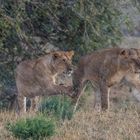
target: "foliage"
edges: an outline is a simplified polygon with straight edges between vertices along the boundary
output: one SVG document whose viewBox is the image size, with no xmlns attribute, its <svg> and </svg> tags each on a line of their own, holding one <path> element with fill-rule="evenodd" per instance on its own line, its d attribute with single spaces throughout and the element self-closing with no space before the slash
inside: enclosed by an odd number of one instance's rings
<svg viewBox="0 0 140 140">
<path fill-rule="evenodd" d="M 43 139 L 45 137 L 50 137 L 54 135 L 55 133 L 55 125 L 53 121 L 49 119 L 47 119 L 41 116 L 39 116 L 32 118 L 22 119 L 18 121 L 15 123 L 11 123 L 7 124 L 6 128 L 11 132 L 12 132 L 15 137 L 22 139 L 29 139 L 36 140 Z"/>
<path fill-rule="evenodd" d="M 45 1 L 41 1 L 37 0 L 39 1 L 35 3 L 33 2 L 26 2 L 26 4 L 27 16 L 30 18 L 32 26 L 36 30 L 30 31 L 33 35 L 33 31 L 35 35 L 38 35 L 47 38 L 47 39 L 58 47 L 64 50 L 67 49 L 72 49 L 76 50 L 77 54 L 83 54 L 87 52 L 98 48 L 105 47 L 106 47 L 111 44 L 115 44 L 120 38 L 121 33 L 120 32 L 120 25 L 119 16 L 121 13 L 117 10 L 113 4 L 113 0 L 107 0 L 103 1 L 99 0 L 80 0 L 78 1 L 74 0 L 69 1 L 61 0 L 63 1 L 53 0 Z M 26 24 L 28 29 L 29 24 Z"/>
<path fill-rule="evenodd" d="M 71 101 L 72 100 L 64 96 L 58 96 L 60 97 L 55 96 L 57 97 L 49 97 L 49 100 L 48 98 L 42 102 L 42 104 L 40 108 L 40 112 L 41 111 L 45 114 L 49 114 L 54 116 L 52 117 L 55 117 L 57 119 L 63 119 L 61 120 L 67 119 L 71 119 L 73 115 L 73 105 Z"/>
<path fill-rule="evenodd" d="M 125 0 L 123 1 L 129 2 L 133 5 L 140 11 L 140 1 L 138 0 L 126 0 L 128 1 Z"/>
<path fill-rule="evenodd" d="M 1 58 L 0 67 L 0 80 L 2 85 L 8 85 L 15 84 L 14 79 L 14 70 L 17 64 L 22 60 L 30 58 L 37 57 L 43 54 L 46 48 L 42 48 L 46 41 L 51 43 L 63 50 L 69 50 L 74 49 L 76 52 L 75 59 L 77 59 L 80 55 L 85 53 L 102 47 L 106 47 L 111 44 L 115 44 L 120 39 L 121 35 L 119 27 L 121 23 L 120 24 L 119 16 L 121 13 L 115 8 L 113 4 L 113 0 L 103 0 L 105 1 L 97 0 L 60 0 L 62 1 L 54 0 L 35 0 L 37 1 L 32 0 L 28 1 L 29 0 L 16 1 L 18 0 L 1 0 L 0 3 L 0 60 Z M 35 36 L 41 37 L 43 45 L 39 45 L 34 37 Z"/>
<path fill-rule="evenodd" d="M 115 0 L 60 0 L 62 1 L 56 0 L 19 0 L 21 1 L 13 0 L 1 0 L 0 3 L 0 60 L 0 86 L 15 85 L 14 75 L 14 71 L 17 64 L 21 62 L 22 60 L 37 57 L 43 54 L 47 48 L 45 45 L 47 41 L 48 42 L 53 44 L 62 50 L 75 50 L 75 60 L 78 60 L 79 56 L 91 51 L 104 47 L 107 47 L 116 44 L 121 40 L 121 35 L 120 26 L 125 20 L 120 18 L 121 12 L 117 9 Z M 41 39 L 40 44 L 35 37 L 40 37 Z M 136 1 L 133 4 L 138 5 Z"/>
</svg>

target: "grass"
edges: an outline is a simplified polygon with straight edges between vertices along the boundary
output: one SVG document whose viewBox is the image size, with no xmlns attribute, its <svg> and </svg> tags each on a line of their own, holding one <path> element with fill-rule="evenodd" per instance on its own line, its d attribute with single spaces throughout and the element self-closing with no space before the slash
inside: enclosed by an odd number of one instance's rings
<svg viewBox="0 0 140 140">
<path fill-rule="evenodd" d="M 76 112 L 71 120 L 66 120 L 61 122 L 57 124 L 57 134 L 50 138 L 48 139 L 51 140 L 139 140 L 140 138 L 140 103 L 138 102 L 126 91 L 127 92 L 120 92 L 120 94 L 116 95 L 116 94 L 111 97 L 111 107 L 109 111 L 107 112 L 101 112 L 99 113 L 94 111 L 93 106 L 94 95 L 88 95 L 90 96 L 86 97 L 86 101 L 80 110 Z M 16 140 L 16 138 L 11 135 L 11 133 L 6 130 L 5 126 L 7 122 L 11 122 L 11 123 L 15 122 L 19 119 L 14 113 L 10 112 L 9 112 L 4 111 L 0 112 L 0 140 Z M 30 113 L 29 115 L 28 113 L 19 118 L 26 118 L 31 117 L 35 115 L 34 113 Z"/>
<path fill-rule="evenodd" d="M 106 113 L 97 114 L 97 113 L 92 111 L 92 114 L 90 110 L 83 112 L 81 112 L 77 113 L 74 118 L 73 120 L 65 122 L 65 124 L 61 127 L 60 132 L 59 134 L 52 138 L 52 140 L 136 140 L 140 139 L 140 119 L 138 114 L 134 111 L 129 111 L 125 112 L 121 111 L 117 113 L 112 112 Z"/>
<path fill-rule="evenodd" d="M 53 136 L 55 133 L 55 125 L 54 121 L 49 118 L 45 117 L 41 116 L 43 115 L 39 115 L 37 116 L 24 119 L 21 119 L 14 123 L 8 123 L 6 127 L 14 136 L 20 139 L 26 140 L 30 139 L 31 140 L 39 140 L 44 139 L 45 136 L 47 138 Z"/>
<path fill-rule="evenodd" d="M 48 114 L 50 114 L 54 117 L 59 120 L 71 119 L 73 115 L 73 107 L 72 100 L 70 98 L 63 96 L 53 96 L 55 97 L 50 97 L 44 100 L 41 105 L 40 107 L 40 111 L 45 115 L 46 113 L 48 117 Z"/>
</svg>

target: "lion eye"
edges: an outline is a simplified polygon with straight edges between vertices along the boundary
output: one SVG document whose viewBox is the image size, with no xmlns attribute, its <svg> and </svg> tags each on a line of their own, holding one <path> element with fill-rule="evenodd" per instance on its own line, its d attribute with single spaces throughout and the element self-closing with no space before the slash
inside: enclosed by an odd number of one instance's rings
<svg viewBox="0 0 140 140">
<path fill-rule="evenodd" d="M 63 62 L 66 62 L 65 58 L 64 60 L 63 58 Z"/>
</svg>

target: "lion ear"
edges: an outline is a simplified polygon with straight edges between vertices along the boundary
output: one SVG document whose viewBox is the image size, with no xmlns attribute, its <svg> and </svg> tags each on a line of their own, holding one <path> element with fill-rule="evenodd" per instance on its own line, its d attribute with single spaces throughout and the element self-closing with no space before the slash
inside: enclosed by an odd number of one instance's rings
<svg viewBox="0 0 140 140">
<path fill-rule="evenodd" d="M 53 59 L 58 59 L 56 58 L 60 57 L 60 53 L 59 52 L 55 52 L 51 55 L 53 55 Z"/>
<path fill-rule="evenodd" d="M 72 51 L 70 51 L 66 52 L 69 59 L 71 59 L 73 57 L 74 53 L 73 49 Z"/>
<path fill-rule="evenodd" d="M 121 57 L 128 58 L 129 54 L 129 50 L 125 49 L 123 49 L 122 51 L 121 49 L 120 55 Z"/>
</svg>

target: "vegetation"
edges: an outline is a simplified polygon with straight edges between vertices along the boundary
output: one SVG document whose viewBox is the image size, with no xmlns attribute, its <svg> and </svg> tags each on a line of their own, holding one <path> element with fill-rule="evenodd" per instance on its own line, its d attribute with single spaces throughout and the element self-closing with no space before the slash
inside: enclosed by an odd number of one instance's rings
<svg viewBox="0 0 140 140">
<path fill-rule="evenodd" d="M 125 20 L 120 19 L 121 12 L 117 9 L 113 0 L 78 0 L 80 1 L 72 0 L 36 0 L 38 1 L 30 0 L 23 0 L 19 1 L 15 0 L 1 0 L 0 5 L 0 56 L 1 60 L 0 65 L 0 86 L 11 86 L 15 85 L 14 76 L 14 70 L 17 64 L 22 60 L 37 57 L 43 54 L 47 49 L 45 45 L 47 42 L 51 43 L 62 50 L 70 50 L 72 49 L 76 51 L 75 60 L 77 60 L 79 56 L 86 53 L 99 48 L 106 47 L 110 45 L 115 44 L 121 39 L 121 35 L 120 26 Z M 41 40 L 39 44 L 36 37 L 39 37 Z"/>
<path fill-rule="evenodd" d="M 47 114 L 54 115 L 52 116 L 59 120 L 70 119 L 72 118 L 73 114 L 73 109 L 72 100 L 71 102 L 70 98 L 63 96 L 57 96 L 55 97 L 50 97 L 48 100 L 48 98 L 44 100 L 40 108 L 40 110 L 45 116 L 45 114 L 49 115 Z"/>
<path fill-rule="evenodd" d="M 31 138 L 29 139 L 36 140 L 43 139 L 45 136 L 46 138 L 51 136 L 55 134 L 55 125 L 53 121 L 49 119 L 47 119 L 41 116 L 36 116 L 38 117 L 30 118 L 22 119 L 18 121 L 15 123 L 10 123 L 7 125 L 7 129 L 12 132 L 13 135 L 18 138 L 25 140 Z"/>
<path fill-rule="evenodd" d="M 54 140 L 76 140 L 87 139 L 92 140 L 92 139 L 96 140 L 100 139 L 109 140 L 113 140 L 134 139 L 139 139 L 140 135 L 139 127 L 140 117 L 140 105 L 137 101 L 132 98 L 132 95 L 128 93 L 129 88 L 128 90 L 124 89 L 119 92 L 121 93 L 117 92 L 118 95 L 115 94 L 116 98 L 111 94 L 111 107 L 109 112 L 103 112 L 97 113 L 99 112 L 94 111 L 93 106 L 94 95 L 89 95 L 84 105 L 84 109 L 82 108 L 78 111 L 75 114 L 71 120 L 65 120 L 64 122 L 60 121 L 56 123 L 56 134 L 49 138 L 47 136 L 43 138 L 45 139 Z M 12 131 L 9 133 L 5 127 L 8 121 L 11 125 L 15 124 L 14 125 L 19 121 L 19 117 L 18 117 L 14 114 L 15 113 L 2 111 L 1 113 L 0 111 L 0 124 L 1 128 L 0 138 L 4 140 L 18 140 L 19 138 L 15 139 L 14 135 L 11 135 Z M 20 120 L 24 120 L 25 123 L 26 118 L 34 119 L 34 113 L 28 114 L 21 116 Z M 45 119 L 47 119 L 48 121 L 48 119 L 45 115 Z M 43 129 L 41 126 L 39 129 Z M 43 125 L 47 125 L 48 123 L 47 124 L 43 124 Z"/>
<path fill-rule="evenodd" d="M 114 46 L 120 42 L 122 38 L 122 33 L 120 27 L 123 23 L 128 24 L 128 19 L 122 15 L 121 11 L 118 7 L 119 2 L 128 2 L 140 9 L 140 2 L 137 0 L 118 0 L 117 2 L 113 0 L 0 0 L 0 108 L 12 107 L 9 103 L 12 94 L 14 99 L 15 88 L 16 89 L 14 76 L 16 67 L 22 60 L 35 58 L 45 54 L 48 48 L 47 43 L 52 44 L 62 50 L 75 50 L 76 54 L 74 60 L 77 61 L 80 55 L 83 55 L 88 52 L 105 47 Z M 40 109 L 42 115 L 37 115 L 35 118 L 33 113 L 28 116 L 24 115 L 19 120 L 16 115 L 3 110 L 0 113 L 0 131 L 1 129 L 0 138 L 7 140 L 24 139 L 52 139 L 58 140 L 97 139 L 140 139 L 139 122 L 140 111 L 138 102 L 131 102 L 128 98 L 120 100 L 117 105 L 112 101 L 113 106 L 109 112 L 96 113 L 93 109 L 93 98 L 90 93 L 88 96 L 82 98 L 79 103 L 81 108 L 73 116 L 73 106 L 70 100 L 63 96 L 50 98 L 44 101 Z M 5 98 L 4 93 L 8 94 L 8 98 Z M 54 120 L 48 118 L 48 116 L 56 119 Z M 56 134 L 56 128 L 58 132 Z"/>
<path fill-rule="evenodd" d="M 76 51 L 75 60 L 79 59 L 79 56 L 91 51 L 104 47 L 113 46 L 121 40 L 122 34 L 120 29 L 120 25 L 124 23 L 128 23 L 127 18 L 123 17 L 121 12 L 116 5 L 120 3 L 113 0 L 74 0 L 35 0 L 19 0 L 21 1 L 13 0 L 1 0 L 0 3 L 0 60 L 0 87 L 9 88 L 15 86 L 14 73 L 15 68 L 17 64 L 21 62 L 22 60 L 37 57 L 43 54 L 47 50 L 47 46 L 45 44 L 49 42 L 62 50 L 70 50 L 72 49 Z M 139 7 L 139 1 L 133 0 L 132 2 L 135 6 Z M 130 0 L 123 0 L 128 2 L 132 0 Z M 38 42 L 38 38 L 41 40 Z"/>
</svg>

